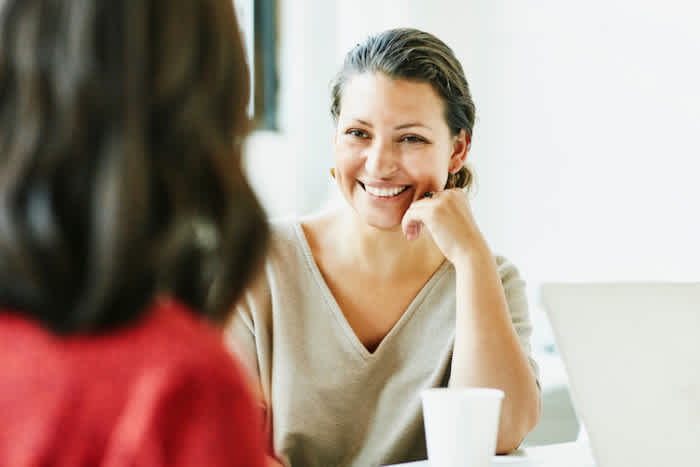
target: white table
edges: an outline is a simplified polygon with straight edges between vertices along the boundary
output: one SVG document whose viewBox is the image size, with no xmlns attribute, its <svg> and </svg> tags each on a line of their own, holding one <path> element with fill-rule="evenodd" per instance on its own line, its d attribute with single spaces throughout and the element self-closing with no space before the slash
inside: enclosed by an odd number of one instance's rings
<svg viewBox="0 0 700 467">
<path fill-rule="evenodd" d="M 495 456 L 492 465 L 495 467 L 503 465 L 522 467 L 596 467 L 588 444 L 579 442 L 566 443 L 520 449 L 510 455 L 504 456 Z M 410 463 L 396 464 L 392 467 L 430 467 L 429 461 L 420 461 Z"/>
</svg>

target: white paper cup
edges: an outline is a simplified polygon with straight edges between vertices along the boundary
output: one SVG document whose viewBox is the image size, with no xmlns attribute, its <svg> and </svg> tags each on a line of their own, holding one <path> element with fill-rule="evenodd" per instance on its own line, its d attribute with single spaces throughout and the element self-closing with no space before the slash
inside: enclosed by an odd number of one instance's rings
<svg viewBox="0 0 700 467">
<path fill-rule="evenodd" d="M 431 467 L 490 467 L 492 457 L 495 453 L 503 391 L 489 388 L 434 388 L 421 391 L 428 457 Z"/>
</svg>

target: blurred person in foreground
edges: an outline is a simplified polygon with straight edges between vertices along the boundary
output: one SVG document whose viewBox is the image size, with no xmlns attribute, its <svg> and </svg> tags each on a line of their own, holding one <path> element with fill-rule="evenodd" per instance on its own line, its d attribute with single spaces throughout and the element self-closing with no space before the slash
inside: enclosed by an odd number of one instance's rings
<svg viewBox="0 0 700 467">
<path fill-rule="evenodd" d="M 231 0 L 6 0 L 0 3 L 0 372 L 0 466 L 262 466 L 265 461 L 261 419 L 242 367 L 225 349 L 219 329 L 265 251 L 269 231 L 263 213 L 241 171 L 240 150 L 248 125 L 249 74 Z"/>
</svg>

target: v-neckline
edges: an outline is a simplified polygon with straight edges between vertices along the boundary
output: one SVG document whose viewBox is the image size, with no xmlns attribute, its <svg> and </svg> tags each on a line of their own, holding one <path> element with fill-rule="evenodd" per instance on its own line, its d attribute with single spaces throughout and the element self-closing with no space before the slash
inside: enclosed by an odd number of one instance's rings
<svg viewBox="0 0 700 467">
<path fill-rule="evenodd" d="M 352 328 L 325 280 L 313 255 L 301 223 L 297 221 L 293 224 L 295 233 L 298 237 L 300 246 L 310 272 L 316 281 L 327 304 L 330 313 L 335 319 L 347 338 L 349 343 L 364 360 L 375 358 L 382 352 L 416 312 L 420 305 L 447 271 L 451 264 L 447 259 L 439 266 L 415 296 L 401 316 L 372 352 L 368 350 Z"/>
</svg>

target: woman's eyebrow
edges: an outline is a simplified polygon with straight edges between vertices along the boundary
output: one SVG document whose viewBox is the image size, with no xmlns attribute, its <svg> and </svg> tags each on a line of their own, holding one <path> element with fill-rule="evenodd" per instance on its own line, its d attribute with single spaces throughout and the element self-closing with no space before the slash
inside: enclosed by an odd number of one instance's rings
<svg viewBox="0 0 700 467">
<path fill-rule="evenodd" d="M 420 122 L 409 122 L 407 123 L 401 124 L 395 127 L 394 130 L 400 130 L 413 127 L 421 127 L 430 130 L 432 128 Z M 364 120 L 356 118 L 351 119 L 357 123 L 372 128 L 373 126 L 372 124 Z"/>
<path fill-rule="evenodd" d="M 400 125 L 395 127 L 395 130 L 399 130 L 412 127 L 420 127 L 425 128 L 429 130 L 431 129 L 430 127 L 419 122 L 411 122 L 409 123 L 402 124 Z"/>
<path fill-rule="evenodd" d="M 355 118 L 353 118 L 353 122 L 354 121 L 368 127 L 372 128 L 372 124 L 361 119 Z"/>
</svg>

